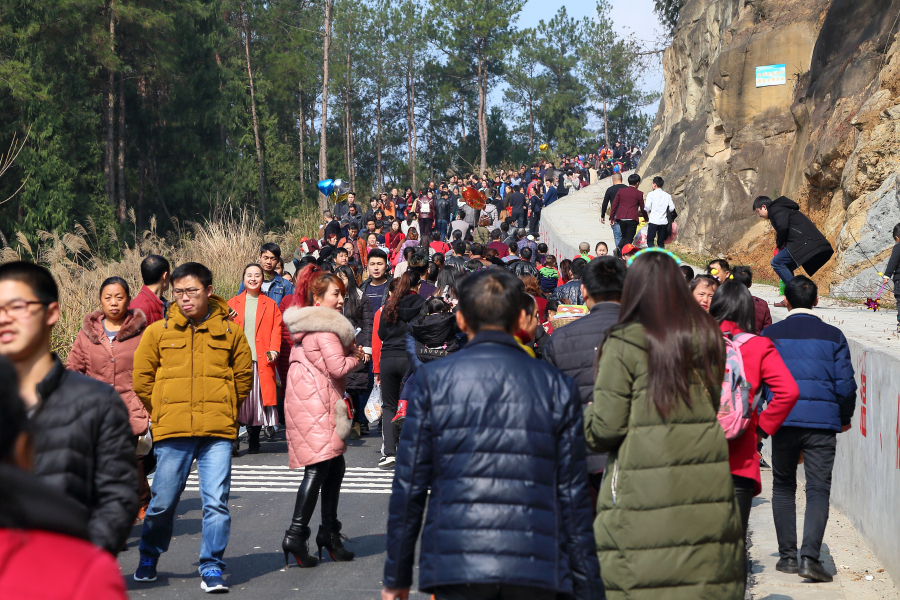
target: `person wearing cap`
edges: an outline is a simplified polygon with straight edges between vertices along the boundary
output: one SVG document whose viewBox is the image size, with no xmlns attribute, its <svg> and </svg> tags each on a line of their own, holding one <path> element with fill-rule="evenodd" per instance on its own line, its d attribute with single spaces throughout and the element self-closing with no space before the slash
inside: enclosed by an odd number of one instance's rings
<svg viewBox="0 0 900 600">
<path fill-rule="evenodd" d="M 627 259 L 632 257 L 640 250 L 632 244 L 625 244 L 622 249 L 622 256 L 623 260 L 627 260 Z"/>
</svg>

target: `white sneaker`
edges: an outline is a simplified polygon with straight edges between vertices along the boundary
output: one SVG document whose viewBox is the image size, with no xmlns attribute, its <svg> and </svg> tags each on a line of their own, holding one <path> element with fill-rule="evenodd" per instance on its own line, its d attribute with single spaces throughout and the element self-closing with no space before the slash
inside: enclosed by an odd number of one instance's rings
<svg viewBox="0 0 900 600">
<path fill-rule="evenodd" d="M 381 469 L 388 470 L 394 468 L 395 464 L 395 456 L 386 456 L 382 457 L 377 466 Z"/>
</svg>

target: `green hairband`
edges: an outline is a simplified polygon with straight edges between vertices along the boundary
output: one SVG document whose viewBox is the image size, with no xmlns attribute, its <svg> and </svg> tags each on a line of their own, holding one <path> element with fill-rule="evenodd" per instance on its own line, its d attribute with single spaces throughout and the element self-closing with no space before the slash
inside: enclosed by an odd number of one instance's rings
<svg viewBox="0 0 900 600">
<path fill-rule="evenodd" d="M 681 259 L 675 254 L 668 250 L 656 247 L 649 247 L 642 250 L 637 253 L 627 261 L 627 266 L 630 267 L 635 259 L 643 254 L 652 252 L 656 252 L 664 254 L 668 256 L 673 259 L 679 267 L 682 263 Z"/>
</svg>

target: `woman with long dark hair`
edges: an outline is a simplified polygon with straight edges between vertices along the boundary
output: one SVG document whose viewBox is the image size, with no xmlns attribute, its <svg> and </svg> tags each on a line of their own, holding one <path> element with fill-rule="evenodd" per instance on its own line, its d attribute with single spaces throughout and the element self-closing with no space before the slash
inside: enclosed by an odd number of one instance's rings
<svg viewBox="0 0 900 600">
<path fill-rule="evenodd" d="M 573 276 L 571 268 L 573 262 L 569 259 L 563 259 L 559 264 L 559 277 L 557 287 L 559 287 L 567 283 L 571 280 Z"/>
<path fill-rule="evenodd" d="M 728 462 L 728 445 L 717 415 L 724 373 L 725 345 L 715 321 L 691 297 L 673 254 L 654 249 L 641 252 L 631 262 L 621 298 L 619 323 L 610 330 L 599 354 L 594 400 L 585 413 L 585 435 L 589 449 L 610 454 L 598 500 L 594 534 L 608 599 L 650 594 L 671 599 L 742 600 L 744 595 L 743 534 Z"/>
<path fill-rule="evenodd" d="M 346 265 L 335 268 L 335 273 L 344 283 L 346 291 L 342 313 L 359 332 L 356 336 L 356 344 L 363 349 L 363 363 L 367 364 L 371 362 L 372 354 L 373 315 L 371 303 L 356 283 L 356 275 L 351 267 Z M 352 398 L 355 410 L 355 419 L 349 439 L 358 439 L 364 431 L 368 434 L 368 424 L 360 407 L 360 396 L 366 393 L 369 381 L 367 368 L 363 367 L 347 375 L 347 392 Z"/>
<path fill-rule="evenodd" d="M 356 345 L 353 325 L 341 314 L 346 291 L 340 277 L 311 265 L 298 274 L 293 305 L 284 312 L 284 323 L 290 333 L 292 343 L 285 401 L 286 428 L 290 469 L 305 467 L 304 478 L 298 490 L 291 524 L 282 542 L 286 562 L 292 553 L 300 567 L 316 567 L 317 559 L 309 555 L 308 543 L 311 533 L 308 525 L 316 506 L 320 492 L 322 497 L 322 519 L 316 539 L 320 559 L 324 547 L 334 561 L 348 561 L 354 559 L 354 553 L 344 549 L 337 514 L 340 489 L 346 468 L 344 456 L 351 425 L 347 406 L 343 399 L 347 374 L 356 370 L 364 352 Z"/>
<path fill-rule="evenodd" d="M 769 388 L 773 396 L 762 413 L 754 411 L 749 425 L 742 435 L 728 441 L 729 461 L 744 533 L 746 535 L 753 497 L 761 493 L 761 479 L 757 448 L 758 437 L 768 437 L 775 434 L 792 410 L 799 396 L 798 386 L 771 340 L 765 337 L 750 334 L 755 330 L 755 305 L 752 296 L 746 286 L 734 280 L 728 280 L 716 291 L 708 312 L 719 323 L 721 330 L 739 349 L 743 364 L 743 375 L 750 385 L 750 398 L 754 398 L 763 383 Z"/>
<path fill-rule="evenodd" d="M 400 397 L 402 380 L 411 366 L 406 354 L 405 343 L 406 334 L 409 323 L 418 316 L 425 302 L 424 298 L 419 295 L 420 274 L 408 269 L 399 279 L 382 311 L 378 328 L 378 336 L 381 342 L 380 359 L 374 366 L 376 380 L 381 382 L 382 400 L 382 413 L 383 456 L 378 464 L 379 468 L 390 469 L 394 466 L 399 436 L 399 425 L 392 422 L 396 414 Z"/>
</svg>

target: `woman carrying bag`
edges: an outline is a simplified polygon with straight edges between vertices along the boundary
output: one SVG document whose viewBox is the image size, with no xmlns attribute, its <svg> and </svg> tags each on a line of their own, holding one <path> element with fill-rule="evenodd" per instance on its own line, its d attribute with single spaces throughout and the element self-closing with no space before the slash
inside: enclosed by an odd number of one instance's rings
<svg viewBox="0 0 900 600">
<path fill-rule="evenodd" d="M 298 276 L 293 305 L 284 312 L 284 322 L 290 332 L 292 343 L 285 401 L 286 427 L 290 469 L 305 467 L 304 478 L 298 490 L 292 520 L 282 542 L 286 562 L 292 553 L 300 567 L 315 567 L 318 561 L 308 552 L 309 524 L 321 490 L 322 502 L 322 518 L 316 540 L 320 559 L 323 547 L 335 561 L 351 561 L 355 554 L 344 548 L 341 536 L 341 524 L 337 517 L 339 494 L 345 471 L 346 440 L 351 430 L 351 417 L 344 396 L 348 374 L 354 371 L 363 359 L 363 350 L 356 345 L 354 327 L 341 313 L 346 290 L 339 276 L 309 264 Z"/>
<path fill-rule="evenodd" d="M 150 415 L 134 391 L 132 382 L 133 358 L 146 325 L 146 317 L 142 311 L 127 308 L 131 300 L 129 287 L 126 281 L 119 277 L 111 277 L 102 282 L 100 288 L 100 301 L 101 309 L 87 314 L 67 359 L 66 368 L 103 382 L 115 388 L 128 409 L 130 425 L 136 439 L 148 431 Z M 151 498 L 151 492 L 146 473 L 154 468 L 155 463 L 152 453 L 147 456 L 138 457 L 140 506 L 138 518 L 143 519 Z"/>
<path fill-rule="evenodd" d="M 253 385 L 251 393 L 241 406 L 237 421 L 247 426 L 249 447 L 248 454 L 258 454 L 260 449 L 260 434 L 262 427 L 266 427 L 267 437 L 271 439 L 278 424 L 277 399 L 276 364 L 281 346 L 282 326 L 282 316 L 276 302 L 260 292 L 264 280 L 262 267 L 257 264 L 250 264 L 245 267 L 243 275 L 244 292 L 228 301 L 234 322 L 243 329 L 251 350 L 253 369 Z M 235 452 L 239 451 L 239 440 L 235 440 Z"/>
<path fill-rule="evenodd" d="M 345 265 L 336 268 L 335 272 L 344 284 L 346 291 L 342 313 L 359 332 L 356 336 L 356 344 L 363 349 L 363 364 L 358 369 L 347 376 L 347 391 L 353 402 L 355 414 L 350 439 L 359 439 L 363 432 L 368 433 L 368 422 L 363 415 L 363 408 L 360 404 L 360 397 L 365 394 L 368 388 L 369 380 L 367 365 L 371 362 L 372 354 L 373 315 L 371 303 L 356 283 L 356 276 L 351 267 Z"/>
</svg>

